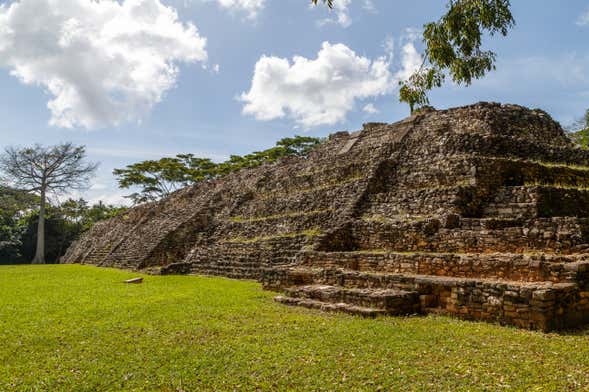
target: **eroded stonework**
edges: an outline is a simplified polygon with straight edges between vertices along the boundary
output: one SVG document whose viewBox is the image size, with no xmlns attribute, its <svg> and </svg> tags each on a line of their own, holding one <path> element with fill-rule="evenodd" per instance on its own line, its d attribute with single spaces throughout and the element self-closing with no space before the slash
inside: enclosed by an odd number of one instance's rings
<svg viewBox="0 0 589 392">
<path fill-rule="evenodd" d="M 260 279 L 266 288 L 285 292 L 276 299 L 283 303 L 365 315 L 426 313 L 433 312 L 548 331 L 588 324 L 589 320 L 589 153 L 572 145 L 559 125 L 544 112 L 511 105 L 482 103 L 471 106 L 441 111 L 427 110 L 395 124 L 369 123 L 356 133 L 335 133 L 306 159 L 294 157 L 253 169 L 239 171 L 224 178 L 184 189 L 159 202 L 138 206 L 122 216 L 98 224 L 70 248 L 62 261 L 160 272 L 220 275 L 235 278 Z"/>
</svg>

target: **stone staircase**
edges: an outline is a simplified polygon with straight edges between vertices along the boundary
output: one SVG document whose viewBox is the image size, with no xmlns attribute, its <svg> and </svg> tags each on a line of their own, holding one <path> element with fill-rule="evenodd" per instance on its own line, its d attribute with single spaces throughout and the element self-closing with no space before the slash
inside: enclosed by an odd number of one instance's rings
<svg viewBox="0 0 589 392">
<path fill-rule="evenodd" d="M 491 321 L 532 329 L 549 330 L 562 328 L 587 318 L 586 312 L 589 307 L 589 261 L 584 257 L 572 257 L 556 256 L 550 258 L 516 255 L 430 255 L 431 265 L 422 267 L 421 262 L 427 262 L 427 256 L 422 255 L 378 254 L 371 255 L 355 252 L 344 254 L 322 254 L 314 253 L 310 259 L 302 264 L 268 269 L 264 271 L 262 280 L 265 288 L 284 292 L 275 299 L 280 303 L 330 311 L 337 310 L 352 314 L 367 316 L 430 313 L 454 315 L 466 319 Z M 447 257 L 458 257 L 454 270 L 447 270 Z M 387 266 L 386 259 L 395 261 Z M 341 262 L 346 258 L 355 262 Z M 485 264 L 494 258 L 494 264 Z"/>
<path fill-rule="evenodd" d="M 379 315 L 398 315 L 415 313 L 420 312 L 419 293 L 393 289 L 369 289 L 347 288 L 338 286 L 314 284 L 316 285 L 296 286 L 285 290 L 286 296 L 277 296 L 275 301 L 288 305 L 296 305 L 328 311 L 340 311 L 351 314 L 372 317 Z"/>
</svg>

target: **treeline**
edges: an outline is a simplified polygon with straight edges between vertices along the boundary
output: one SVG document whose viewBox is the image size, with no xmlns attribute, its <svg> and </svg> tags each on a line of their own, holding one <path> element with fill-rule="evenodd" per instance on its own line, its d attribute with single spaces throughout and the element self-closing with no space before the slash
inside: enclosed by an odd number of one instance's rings
<svg viewBox="0 0 589 392">
<path fill-rule="evenodd" d="M 128 196 L 135 204 L 157 200 L 167 196 L 174 191 L 200 182 L 219 178 L 237 170 L 259 166 L 265 163 L 269 163 L 288 156 L 296 156 L 305 157 L 324 140 L 322 138 L 296 136 L 291 138 L 284 138 L 278 141 L 274 147 L 261 151 L 254 152 L 243 156 L 231 155 L 227 161 L 216 163 L 207 158 L 198 158 L 191 154 L 180 154 L 172 158 L 162 158 L 158 160 L 148 160 L 129 165 L 122 169 L 116 169 L 112 172 L 116 176 L 120 189 L 136 188 L 140 190 Z"/>
<path fill-rule="evenodd" d="M 30 263 L 36 252 L 39 197 L 21 190 L 0 186 L 0 264 L 13 264 Z M 47 207 L 45 223 L 45 253 L 47 262 L 54 263 L 63 255 L 71 243 L 83 232 L 93 226 L 96 222 L 115 216 L 127 208 L 97 203 L 90 206 L 84 199 L 70 200 L 54 205 L 50 203 Z"/>
<path fill-rule="evenodd" d="M 572 140 L 577 144 L 586 149 L 589 148 L 589 109 L 587 109 L 584 116 L 569 127 L 569 134 Z"/>
<path fill-rule="evenodd" d="M 67 189 L 85 189 L 97 165 L 86 161 L 85 146 L 74 146 L 70 142 L 58 145 L 46 147 L 38 145 L 19 149 L 8 147 L 0 157 L 0 173 L 5 179 L 0 186 L 0 264 L 57 262 L 74 240 L 99 221 L 113 217 L 127 209 L 101 203 L 90 205 L 83 199 L 70 199 L 62 203 L 50 203 Z M 114 171 L 121 189 L 134 188 L 139 190 L 128 197 L 136 204 L 159 199 L 180 188 L 208 180 L 216 179 L 243 168 L 254 167 L 289 156 L 305 157 L 323 140 L 319 138 L 297 136 L 279 140 L 274 147 L 242 156 L 232 155 L 226 162 L 216 163 L 207 158 L 198 158 L 191 154 L 179 154 L 175 157 L 139 162 Z"/>
</svg>

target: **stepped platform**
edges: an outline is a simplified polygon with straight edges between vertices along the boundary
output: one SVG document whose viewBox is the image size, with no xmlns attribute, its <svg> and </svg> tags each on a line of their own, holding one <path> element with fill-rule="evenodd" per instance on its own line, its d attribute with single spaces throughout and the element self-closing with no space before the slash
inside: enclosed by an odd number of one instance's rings
<svg viewBox="0 0 589 392">
<path fill-rule="evenodd" d="M 163 200 L 135 207 L 124 215 L 96 225 L 69 249 L 62 262 L 83 263 L 171 274 L 201 274 L 260 280 L 265 288 L 282 293 L 275 299 L 283 304 L 369 316 L 436 313 L 548 331 L 582 326 L 589 323 L 589 152 L 574 146 L 558 123 L 541 110 L 530 110 L 516 105 L 480 104 L 440 111 L 425 109 L 394 124 L 368 123 L 360 131 L 335 133 L 307 157 L 292 157 L 186 188 Z"/>
</svg>

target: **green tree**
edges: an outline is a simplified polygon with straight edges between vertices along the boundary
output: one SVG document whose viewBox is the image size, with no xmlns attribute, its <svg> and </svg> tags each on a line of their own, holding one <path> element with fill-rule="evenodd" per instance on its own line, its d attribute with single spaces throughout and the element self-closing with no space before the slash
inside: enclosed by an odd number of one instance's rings
<svg viewBox="0 0 589 392">
<path fill-rule="evenodd" d="M 515 23 L 511 10 L 510 0 L 450 0 L 447 5 L 448 11 L 437 21 L 425 24 L 423 30 L 423 40 L 425 48 L 421 67 L 407 80 L 400 82 L 399 100 L 409 105 L 411 112 L 420 107 L 429 104 L 428 92 L 435 87 L 441 87 L 448 73 L 454 82 L 460 85 L 470 85 L 474 79 L 482 78 L 490 71 L 495 69 L 496 54 L 489 50 L 482 50 L 483 36 L 499 34 L 506 36 Z M 323 0 L 330 8 L 336 0 L 331 1 Z M 317 4 L 317 0 L 311 2 Z"/>
<path fill-rule="evenodd" d="M 587 109 L 583 117 L 575 122 L 575 123 L 568 128 L 570 132 L 569 135 L 574 142 L 583 148 L 589 149 L 589 109 Z"/>
<path fill-rule="evenodd" d="M 297 136 L 291 138 L 284 138 L 278 141 L 274 147 L 242 156 L 238 155 L 231 155 L 227 161 L 220 163 L 216 163 L 207 158 L 198 158 L 191 154 L 179 154 L 173 158 L 163 158 L 159 160 L 150 160 L 129 165 L 122 169 L 116 169 L 112 172 L 117 178 L 119 185 L 123 190 L 138 186 L 139 191 L 127 196 L 132 199 L 135 204 L 157 200 L 167 196 L 174 191 L 186 186 L 218 178 L 240 169 L 255 167 L 289 156 L 306 157 L 323 139 L 311 137 Z"/>
<path fill-rule="evenodd" d="M 85 146 L 76 146 L 71 143 L 63 143 L 58 145 L 46 147 L 40 145 L 24 148 L 7 147 L 0 159 L 0 171 L 3 175 L 4 181 L 12 185 L 16 188 L 39 196 L 39 211 L 38 215 L 36 252 L 32 262 L 38 264 L 45 264 L 45 221 L 48 196 L 86 188 L 90 179 L 97 168 L 97 164 L 86 162 Z"/>
<path fill-rule="evenodd" d="M 28 263 L 35 255 L 37 239 L 37 225 L 39 217 L 39 211 L 37 207 L 40 200 L 37 196 L 18 190 L 0 186 L 0 263 Z M 56 262 L 79 235 L 93 226 L 96 222 L 113 217 L 125 210 L 126 208 L 99 203 L 90 205 L 83 199 L 74 200 L 70 199 L 58 205 L 48 204 L 46 208 L 45 225 L 45 255 L 47 262 Z"/>
<path fill-rule="evenodd" d="M 286 155 L 292 155 L 304 157 L 308 156 L 308 154 L 320 144 L 324 141 L 320 138 L 312 137 L 307 137 L 295 135 L 294 137 L 290 138 L 284 138 L 278 141 L 276 144 L 277 147 L 284 147 Z"/>
<path fill-rule="evenodd" d="M 79 199 L 68 199 L 55 208 L 64 219 L 71 223 L 79 226 L 78 231 L 82 232 L 88 230 L 96 223 L 100 221 L 112 218 L 127 210 L 127 208 L 125 207 L 103 204 L 102 200 L 95 204 L 89 205 L 87 201 L 81 198 Z"/>
<path fill-rule="evenodd" d="M 21 218 L 38 205 L 38 198 L 26 192 L 0 185 L 0 261 L 11 263 L 19 262 L 22 257 L 22 236 L 26 228 L 20 222 Z"/>
<path fill-rule="evenodd" d="M 124 169 L 115 169 L 112 173 L 116 176 L 120 188 L 125 189 L 138 186 L 141 190 L 128 196 L 135 203 L 141 203 L 156 200 L 169 195 L 173 192 L 188 185 L 212 178 L 217 174 L 214 171 L 217 165 L 209 159 L 203 158 L 197 158 L 190 154 L 180 154 L 173 158 L 166 157 L 159 160 L 149 160 L 126 166 Z"/>
<path fill-rule="evenodd" d="M 225 175 L 244 168 L 256 167 L 266 163 L 271 163 L 288 156 L 292 156 L 305 157 L 323 141 L 319 138 L 298 136 L 291 138 L 284 138 L 278 141 L 274 147 L 261 151 L 252 153 L 242 156 L 232 155 L 229 160 L 218 165 L 216 171 L 219 176 Z"/>
</svg>

